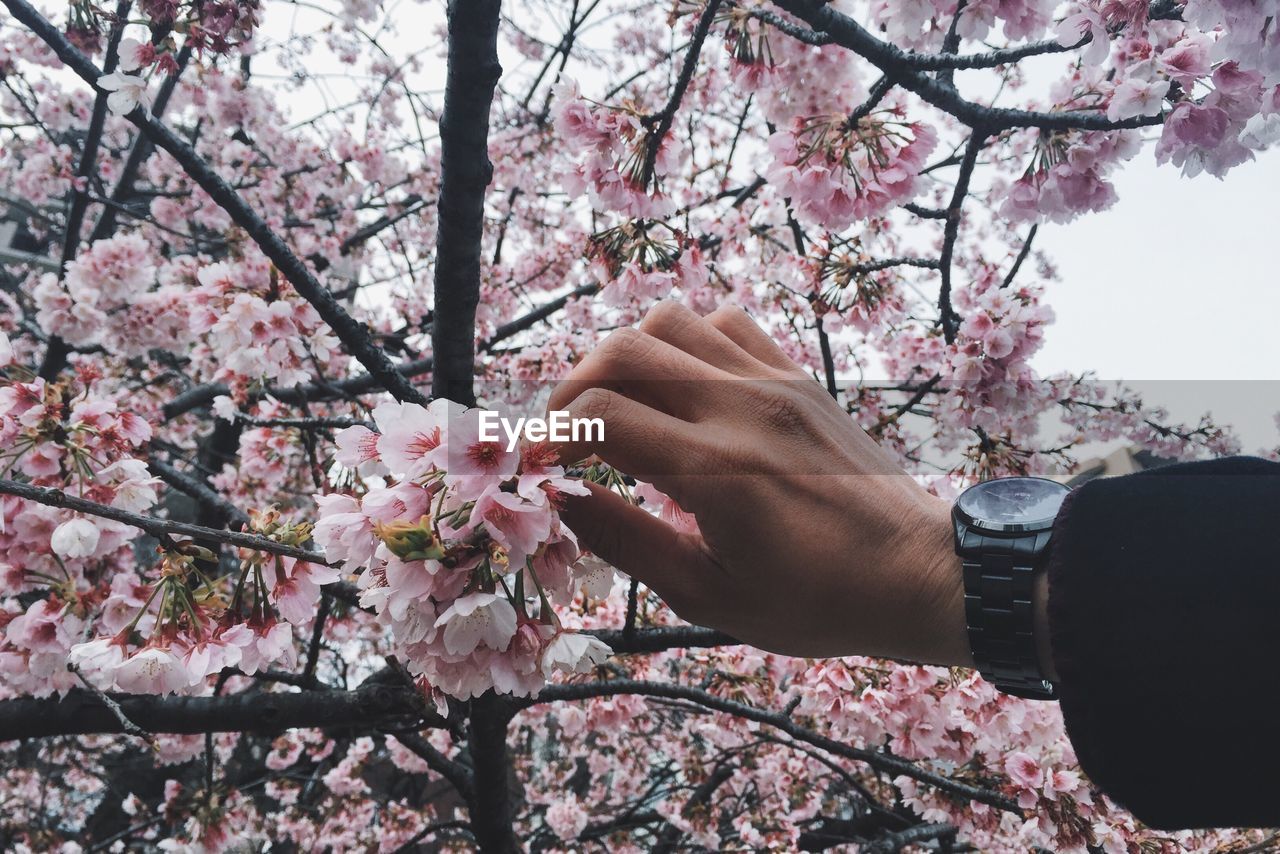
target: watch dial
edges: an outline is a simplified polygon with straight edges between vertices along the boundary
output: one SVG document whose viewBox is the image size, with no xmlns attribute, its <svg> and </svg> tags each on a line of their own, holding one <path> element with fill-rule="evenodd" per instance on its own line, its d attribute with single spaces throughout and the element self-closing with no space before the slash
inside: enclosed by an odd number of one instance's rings
<svg viewBox="0 0 1280 854">
<path fill-rule="evenodd" d="M 1061 484 L 1046 479 L 1026 477 L 1012 477 L 983 482 L 965 491 L 959 499 L 960 509 L 976 522 L 998 527 L 1016 525 L 1024 528 L 1050 524 L 1055 517 L 1062 502 L 1069 490 Z"/>
</svg>

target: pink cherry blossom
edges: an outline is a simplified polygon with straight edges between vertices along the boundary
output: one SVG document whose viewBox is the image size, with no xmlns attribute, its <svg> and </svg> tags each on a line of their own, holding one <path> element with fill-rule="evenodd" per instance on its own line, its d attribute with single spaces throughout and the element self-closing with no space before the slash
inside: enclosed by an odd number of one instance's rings
<svg viewBox="0 0 1280 854">
<path fill-rule="evenodd" d="M 1159 112 L 1170 86 L 1169 81 L 1144 81 L 1131 78 L 1120 83 L 1113 92 L 1107 112 L 1108 118 L 1114 121 L 1139 116 L 1153 115 Z"/>
<path fill-rule="evenodd" d="M 546 676 L 550 677 L 553 672 L 558 670 L 570 673 L 585 673 L 606 659 L 611 653 L 610 648 L 596 639 L 585 635 L 574 633 L 560 633 L 547 644 L 542 660 L 542 668 Z"/>
<path fill-rule="evenodd" d="M 192 681 L 189 671 L 180 657 L 169 647 L 148 646 L 135 653 L 118 665 L 114 671 L 115 683 L 120 690 L 135 693 L 167 694 L 180 691 L 188 687 Z"/>
<path fill-rule="evenodd" d="M 444 630 L 442 634 L 444 647 L 451 655 L 468 655 L 482 645 L 500 651 L 506 648 L 516 631 L 515 611 L 505 597 L 492 593 L 474 593 L 457 599 L 437 618 L 436 627 Z"/>
</svg>

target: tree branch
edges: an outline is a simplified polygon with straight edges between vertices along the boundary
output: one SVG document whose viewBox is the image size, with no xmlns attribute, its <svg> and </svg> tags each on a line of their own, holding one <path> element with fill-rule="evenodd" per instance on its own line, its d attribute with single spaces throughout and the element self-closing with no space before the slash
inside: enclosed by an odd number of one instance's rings
<svg viewBox="0 0 1280 854">
<path fill-rule="evenodd" d="M 664 627 L 636 628 L 629 633 L 625 630 L 592 630 L 584 632 L 609 645 L 616 654 L 633 653 L 652 653 L 677 648 L 708 648 L 741 645 L 739 641 L 722 632 L 697 626 L 681 626 L 677 627 Z"/>
<path fill-rule="evenodd" d="M 132 735 L 141 739 L 154 747 L 154 735 L 146 731 L 130 720 L 118 702 L 108 694 L 95 686 L 86 678 L 80 668 L 75 663 L 68 663 L 67 667 L 75 674 L 88 692 L 94 696 L 107 708 L 120 724 L 122 732 Z"/>
<path fill-rule="evenodd" d="M 530 328 L 565 307 L 572 299 L 595 294 L 599 289 L 598 283 L 592 282 L 580 286 L 565 295 L 551 300 L 516 319 L 497 327 L 491 337 L 484 342 L 484 349 L 489 350 L 498 343 Z"/>
<path fill-rule="evenodd" d="M 939 298 L 940 319 L 945 340 L 949 345 L 954 343 L 960 320 L 951 303 L 952 282 L 951 277 L 952 260 L 962 214 L 962 208 L 976 164 L 978 156 L 986 142 L 986 131 L 980 128 L 975 128 L 967 144 L 947 213 L 947 218 L 944 229 L 944 239 L 940 261 L 941 283 Z"/>
<path fill-rule="evenodd" d="M 509 776 L 511 772 L 506 740 L 507 726 L 513 713 L 511 707 L 504 699 L 490 692 L 472 701 L 468 734 L 468 745 L 473 765 L 475 797 L 471 804 L 471 826 L 482 854 L 513 854 L 520 849 L 513 832 L 513 814 Z"/>
<path fill-rule="evenodd" d="M 230 524 L 239 527 L 246 527 L 249 522 L 248 514 L 241 510 L 201 480 L 180 470 L 155 456 L 148 459 L 148 468 L 170 486 L 187 495 L 206 508 L 221 516 L 221 524 L 226 525 Z"/>
<path fill-rule="evenodd" d="M 877 771 L 906 776 L 962 798 L 983 803 L 1017 814 L 1023 813 L 1016 803 L 1001 793 L 954 780 L 895 756 L 853 747 L 814 732 L 798 724 L 787 715 L 728 700 L 689 686 L 625 679 L 602 682 L 574 683 L 548 686 L 536 697 L 518 701 L 519 708 L 556 701 L 577 700 L 625 694 L 652 696 L 689 701 L 710 709 L 771 726 L 794 738 L 845 758 L 864 763 Z"/>
<path fill-rule="evenodd" d="M 427 707 L 418 691 L 403 686 L 367 685 L 352 691 L 312 691 L 297 693 L 273 693 L 253 690 L 226 696 L 194 697 L 108 694 L 130 722 L 148 733 L 260 732 L 273 733 L 289 729 L 346 726 L 372 728 L 385 721 L 409 717 L 423 722 L 422 726 L 443 727 L 446 721 Z M 120 733 L 126 731 L 118 715 L 91 692 L 74 689 L 61 698 L 22 698 L 0 701 L 0 741 L 61 735 Z"/>
<path fill-rule="evenodd" d="M 656 161 L 662 143 L 670 129 L 696 69 L 701 50 L 720 4 L 721 0 L 708 0 L 697 23 L 681 69 L 671 95 L 666 104 L 658 113 L 645 117 L 644 122 L 657 124 L 649 130 L 645 143 L 646 147 L 641 182 L 646 188 L 653 178 Z"/>
<path fill-rule="evenodd" d="M 429 767 L 450 782 L 466 800 L 471 801 L 475 796 L 473 775 L 470 769 L 450 759 L 435 748 L 423 737 L 415 733 L 404 733 L 395 736 L 406 748 L 426 762 Z"/>
<path fill-rule="evenodd" d="M 469 405 L 474 403 L 475 316 L 479 299 L 485 191 L 492 178 L 492 165 L 488 158 L 489 115 L 494 89 L 502 71 L 497 54 L 497 34 L 500 0 L 450 0 L 448 11 L 448 68 L 443 113 L 440 123 L 441 153 L 441 187 L 439 196 L 432 335 L 434 364 L 432 394 Z"/>
<path fill-rule="evenodd" d="M 927 823 L 913 826 L 903 830 L 889 833 L 865 844 L 860 850 L 865 854 L 896 854 L 906 846 L 955 836 L 957 830 L 955 826 L 941 823 Z"/>
<path fill-rule="evenodd" d="M 1001 284 L 1000 288 L 1007 288 L 1012 284 L 1025 260 L 1029 255 L 1033 242 L 1038 230 L 1038 224 L 1033 224 L 1030 228 L 1019 252 L 1011 268 Z"/>
<path fill-rule="evenodd" d="M 990 133 L 1004 128 L 1031 127 L 1053 130 L 1115 130 L 1148 126 L 1163 123 L 1163 116 L 1133 118 L 1117 122 L 1109 121 L 1103 112 L 1068 111 L 1048 113 L 986 106 L 965 100 L 956 90 L 924 73 L 925 70 L 945 68 L 956 60 L 949 56 L 932 65 L 927 55 L 913 55 L 877 38 L 855 21 L 820 0 L 774 0 L 775 4 L 805 21 L 815 30 L 830 34 L 832 41 L 865 58 L 896 83 L 918 95 L 921 99 L 946 112 L 972 127 L 985 126 Z M 952 67 L 983 67 L 972 64 Z"/>
<path fill-rule="evenodd" d="M 276 554 L 326 566 L 336 565 L 327 561 L 323 554 L 280 543 L 258 535 L 217 529 L 204 526 L 141 515 L 76 497 L 53 489 L 37 487 L 0 478 L 0 494 L 7 494 L 44 504 L 109 519 L 135 527 L 164 541 L 175 535 L 197 539 L 205 539 L 245 548 Z"/>
<path fill-rule="evenodd" d="M 959 48 L 960 42 L 959 26 L 961 18 L 967 5 L 967 0 L 958 0 L 957 5 L 946 34 L 943 39 L 941 53 L 946 54 L 955 54 Z M 936 79 L 945 85 L 954 88 L 954 68 L 947 68 L 937 72 Z"/>
</svg>

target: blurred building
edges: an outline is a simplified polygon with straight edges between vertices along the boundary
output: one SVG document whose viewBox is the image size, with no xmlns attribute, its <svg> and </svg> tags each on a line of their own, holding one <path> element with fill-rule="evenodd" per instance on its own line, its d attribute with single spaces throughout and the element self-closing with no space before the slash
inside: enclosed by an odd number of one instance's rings
<svg viewBox="0 0 1280 854">
<path fill-rule="evenodd" d="M 1105 457 L 1097 457 L 1082 461 L 1069 473 L 1050 477 L 1073 488 L 1096 478 L 1118 476 L 1169 465 L 1178 462 L 1173 459 L 1161 457 L 1148 451 L 1129 446 L 1120 448 Z"/>
</svg>

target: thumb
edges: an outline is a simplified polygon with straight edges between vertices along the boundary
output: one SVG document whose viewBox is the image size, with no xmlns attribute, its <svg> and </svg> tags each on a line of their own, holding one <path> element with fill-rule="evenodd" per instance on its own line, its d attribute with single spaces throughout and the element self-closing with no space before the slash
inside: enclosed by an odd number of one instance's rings
<svg viewBox="0 0 1280 854">
<path fill-rule="evenodd" d="M 700 591 L 707 589 L 714 567 L 705 545 L 698 535 L 678 531 L 665 521 L 628 502 L 613 491 L 594 483 L 586 483 L 592 494 L 585 496 L 567 496 L 561 515 L 566 524 L 579 538 L 584 547 L 632 578 L 639 580 L 655 591 L 675 610 L 688 620 L 687 612 L 700 610 Z"/>
</svg>

